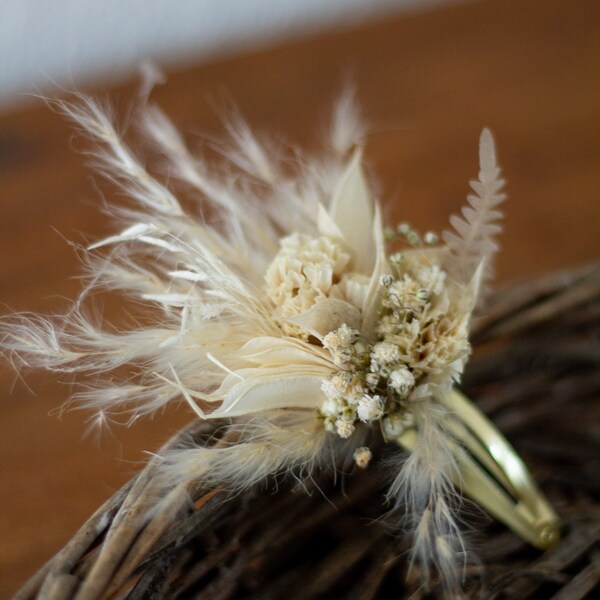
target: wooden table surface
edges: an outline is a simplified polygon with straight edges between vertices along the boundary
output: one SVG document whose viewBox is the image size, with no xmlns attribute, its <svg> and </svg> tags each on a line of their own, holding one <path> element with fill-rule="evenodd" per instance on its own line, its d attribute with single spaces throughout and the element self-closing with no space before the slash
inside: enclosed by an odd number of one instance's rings
<svg viewBox="0 0 600 600">
<path fill-rule="evenodd" d="M 468 180 L 477 174 L 477 138 L 483 125 L 494 130 L 510 197 L 497 274 L 500 281 L 599 258 L 600 252 L 600 4 L 595 0 L 489 0 L 397 16 L 351 30 L 327 34 L 170 74 L 168 84 L 155 90 L 154 97 L 185 132 L 215 134 L 221 130 L 214 106 L 233 98 L 247 118 L 260 131 L 317 149 L 331 103 L 348 74 L 355 80 L 364 113 L 373 130 L 365 152 L 390 215 L 423 228 L 442 229 L 449 212 L 457 210 L 466 195 Z M 0 370 L 0 597 L 6 597 L 67 541 L 84 519 L 138 469 L 145 450 L 152 451 L 191 416 L 187 411 L 171 412 L 99 440 L 83 436 L 88 415 L 75 411 L 60 418 L 47 414 L 69 395 L 69 387 L 48 374 L 16 373 L 7 368 Z M 112 225 L 99 213 L 100 197 L 115 198 L 111 188 L 89 173 L 78 150 L 84 147 L 63 119 L 42 104 L 0 118 L 0 312 L 31 310 L 45 312 L 62 311 L 80 287 L 78 258 L 66 240 L 81 242 L 112 231 Z M 110 96 L 124 115 L 133 93 L 131 86 L 110 91 Z"/>
</svg>

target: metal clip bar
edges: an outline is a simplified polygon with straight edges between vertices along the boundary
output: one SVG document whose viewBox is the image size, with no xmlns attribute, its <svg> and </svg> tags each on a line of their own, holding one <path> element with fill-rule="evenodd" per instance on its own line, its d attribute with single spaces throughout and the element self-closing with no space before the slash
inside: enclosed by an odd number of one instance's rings
<svg viewBox="0 0 600 600">
<path fill-rule="evenodd" d="M 545 549 L 553 545 L 560 537 L 560 520 L 553 509 L 536 484 L 519 455 L 487 417 L 458 390 L 453 390 L 442 402 L 449 410 L 447 429 L 449 446 L 457 461 L 459 471 L 453 484 L 462 492 L 532 545 L 540 549 Z M 408 429 L 394 441 L 410 451 L 416 443 L 416 431 Z"/>
</svg>

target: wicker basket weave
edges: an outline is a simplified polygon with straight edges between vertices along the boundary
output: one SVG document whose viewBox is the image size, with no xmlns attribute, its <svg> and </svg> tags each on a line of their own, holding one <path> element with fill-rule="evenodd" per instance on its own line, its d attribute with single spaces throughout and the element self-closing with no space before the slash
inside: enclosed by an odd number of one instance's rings
<svg viewBox="0 0 600 600">
<path fill-rule="evenodd" d="M 407 581 L 406 549 L 379 517 L 387 510 L 383 503 L 385 468 L 375 466 L 364 472 L 353 472 L 351 465 L 339 465 L 343 475 L 334 479 L 329 473 L 301 490 L 288 481 L 271 481 L 269 487 L 227 500 L 223 489 L 203 490 L 201 483 L 185 497 L 173 497 L 173 510 L 141 526 L 136 517 L 147 508 L 147 487 L 155 468 L 152 463 L 111 498 L 89 520 L 69 543 L 18 592 L 16 599 L 43 598 L 47 600 L 114 598 L 284 599 L 345 598 L 354 600 L 438 597 L 439 590 L 422 591 Z M 547 598 L 577 600 L 592 596 L 600 581 L 600 405 L 597 401 L 600 387 L 600 265 L 593 265 L 569 272 L 554 274 L 509 285 L 495 294 L 484 316 L 474 322 L 472 339 L 475 349 L 464 380 L 463 390 L 487 413 L 515 446 L 564 520 L 563 536 L 559 544 L 542 555 L 471 506 L 465 520 L 481 563 L 468 569 L 465 592 L 467 598 Z M 217 425 L 195 421 L 167 444 L 170 448 L 190 439 L 218 445 Z M 386 448 L 382 442 L 376 449 L 377 462 L 384 465 Z"/>
</svg>

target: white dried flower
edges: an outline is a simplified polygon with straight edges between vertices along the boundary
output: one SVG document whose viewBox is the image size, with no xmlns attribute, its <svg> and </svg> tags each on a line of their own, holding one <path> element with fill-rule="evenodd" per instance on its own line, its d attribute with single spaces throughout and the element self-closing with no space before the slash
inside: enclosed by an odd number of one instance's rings
<svg viewBox="0 0 600 600">
<path fill-rule="evenodd" d="M 355 350 L 350 346 L 338 346 L 332 353 L 333 361 L 336 366 L 341 367 L 349 367 L 353 361 L 355 357 Z"/>
<path fill-rule="evenodd" d="M 348 347 L 355 343 L 360 334 L 357 330 L 351 328 L 344 323 L 337 329 L 327 334 L 323 339 L 323 346 L 328 349 L 332 350 L 336 350 L 341 347 Z"/>
<path fill-rule="evenodd" d="M 344 409 L 344 404 L 341 402 L 341 398 L 336 398 L 328 397 L 323 403 L 320 408 L 321 413 L 325 416 L 337 417 Z"/>
<path fill-rule="evenodd" d="M 351 258 L 349 254 L 343 251 L 339 244 L 325 237 L 312 237 L 298 233 L 294 233 L 280 241 L 280 250 L 267 269 L 265 277 L 267 297 L 274 306 L 276 319 L 280 320 L 283 331 L 292 335 L 302 335 L 302 330 L 296 325 L 289 322 L 287 318 L 303 313 L 312 307 L 319 299 L 330 295 L 335 284 L 345 270 Z"/>
<path fill-rule="evenodd" d="M 345 439 L 350 437 L 354 433 L 355 427 L 354 420 L 350 418 L 343 417 L 336 420 L 335 423 L 336 432 L 340 437 Z"/>
<path fill-rule="evenodd" d="M 339 391 L 346 399 L 350 404 L 357 402 L 364 392 L 364 387 L 362 381 L 356 372 L 341 371 L 335 374 L 334 374 L 331 380 Z"/>
<path fill-rule="evenodd" d="M 415 295 L 417 300 L 422 303 L 427 302 L 430 298 L 430 292 L 426 289 L 424 288 L 420 288 L 416 293 Z"/>
<path fill-rule="evenodd" d="M 401 357 L 398 347 L 395 344 L 387 342 L 379 342 L 373 346 L 371 353 L 371 370 L 377 372 L 384 367 L 389 367 L 398 363 Z"/>
<path fill-rule="evenodd" d="M 360 468 L 365 469 L 369 464 L 372 458 L 372 454 L 371 450 L 367 447 L 359 447 L 354 451 L 353 456 L 356 465 Z"/>
<path fill-rule="evenodd" d="M 446 274 L 438 265 L 434 264 L 435 265 L 430 265 L 419 270 L 417 277 L 423 286 L 425 288 L 438 297 L 442 293 L 446 280 Z"/>
<path fill-rule="evenodd" d="M 380 278 L 380 285 L 386 288 L 392 285 L 393 281 L 394 281 L 392 276 L 388 274 L 384 275 Z"/>
<path fill-rule="evenodd" d="M 425 244 L 431 245 L 435 245 L 439 242 L 439 238 L 437 234 L 433 232 L 429 231 L 423 235 L 423 240 Z"/>
<path fill-rule="evenodd" d="M 406 397 L 415 386 L 415 378 L 411 371 L 405 366 L 401 366 L 391 372 L 388 379 L 388 384 L 391 389 L 402 398 Z"/>
<path fill-rule="evenodd" d="M 369 388 L 375 389 L 374 388 L 378 385 L 380 378 L 380 377 L 379 373 L 374 372 L 370 371 L 365 376 L 365 382 Z"/>
<path fill-rule="evenodd" d="M 364 394 L 358 402 L 357 415 L 362 422 L 369 423 L 382 417 L 384 413 L 384 406 L 383 398 L 378 395 L 372 395 Z"/>
</svg>

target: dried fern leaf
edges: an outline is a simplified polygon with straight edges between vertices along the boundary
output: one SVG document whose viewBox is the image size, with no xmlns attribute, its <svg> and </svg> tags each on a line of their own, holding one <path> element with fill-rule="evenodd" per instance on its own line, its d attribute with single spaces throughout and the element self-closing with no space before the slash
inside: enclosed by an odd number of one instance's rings
<svg viewBox="0 0 600 600">
<path fill-rule="evenodd" d="M 500 169 L 497 163 L 495 145 L 491 132 L 486 128 L 481 133 L 479 145 L 479 158 L 480 168 L 478 179 L 469 182 L 474 193 L 467 196 L 468 204 L 461 209 L 462 216 L 454 215 L 449 218 L 454 231 L 443 231 L 443 239 L 450 249 L 446 267 L 455 280 L 465 285 L 470 281 L 480 264 L 484 261 L 483 287 L 482 291 L 485 292 L 485 283 L 492 277 L 492 260 L 499 247 L 495 239 L 502 227 L 497 223 L 503 216 L 498 207 L 507 197 L 501 191 L 505 182 L 500 176 Z"/>
</svg>

